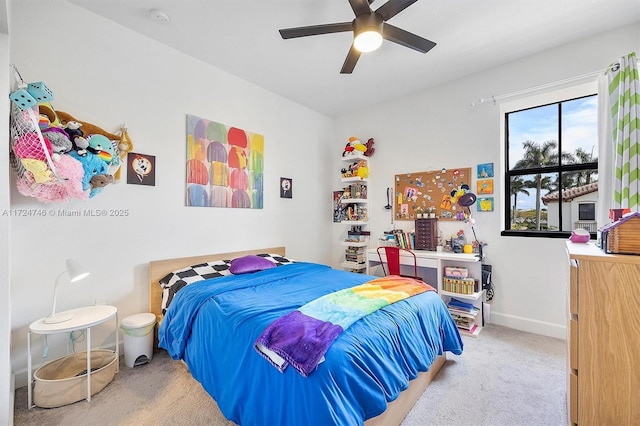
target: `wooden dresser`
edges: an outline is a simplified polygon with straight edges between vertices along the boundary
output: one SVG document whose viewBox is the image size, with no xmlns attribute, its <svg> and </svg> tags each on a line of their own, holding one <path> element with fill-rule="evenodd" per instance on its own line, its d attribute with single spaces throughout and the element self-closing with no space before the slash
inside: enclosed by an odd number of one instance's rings
<svg viewBox="0 0 640 426">
<path fill-rule="evenodd" d="M 570 269 L 570 275 L 568 291 L 568 376 L 567 391 L 569 424 L 588 425 L 640 425 L 640 403 L 638 397 L 640 390 L 640 256 L 606 254 L 594 244 L 575 244 L 567 241 Z"/>
<path fill-rule="evenodd" d="M 415 235 L 414 248 L 417 250 L 426 250 L 435 251 L 437 244 L 437 218 L 427 218 L 423 219 L 415 219 Z"/>
</svg>

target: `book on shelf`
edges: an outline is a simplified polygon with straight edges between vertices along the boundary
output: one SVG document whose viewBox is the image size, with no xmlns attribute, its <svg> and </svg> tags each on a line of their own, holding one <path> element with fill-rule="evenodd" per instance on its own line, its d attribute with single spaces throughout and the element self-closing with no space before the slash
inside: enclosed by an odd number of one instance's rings
<svg viewBox="0 0 640 426">
<path fill-rule="evenodd" d="M 467 329 L 460 327 L 459 328 L 469 333 L 475 333 L 478 328 L 477 324 L 473 324 L 469 329 Z"/>
<path fill-rule="evenodd" d="M 451 298 L 448 303 L 448 306 L 452 306 L 460 309 L 467 310 L 471 310 L 476 307 L 471 303 L 465 302 L 455 298 Z"/>
<path fill-rule="evenodd" d="M 393 230 L 393 233 L 395 242 L 397 246 L 403 249 L 409 249 L 409 250 L 413 249 L 415 241 L 415 234 L 412 232 L 406 232 L 400 229 Z"/>
<path fill-rule="evenodd" d="M 480 310 L 477 308 L 475 308 L 471 311 L 467 311 L 459 310 L 455 308 L 451 307 L 448 307 L 449 312 L 453 315 L 455 315 L 463 317 L 473 318 L 477 317 L 478 314 Z"/>
</svg>

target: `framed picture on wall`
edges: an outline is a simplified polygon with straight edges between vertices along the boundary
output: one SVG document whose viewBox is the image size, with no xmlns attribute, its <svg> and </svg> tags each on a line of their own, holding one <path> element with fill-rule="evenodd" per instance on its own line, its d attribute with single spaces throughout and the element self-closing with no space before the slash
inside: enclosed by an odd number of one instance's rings
<svg viewBox="0 0 640 426">
<path fill-rule="evenodd" d="M 490 212 L 494 210 L 494 198 L 492 197 L 481 197 L 477 199 L 477 208 L 479 212 Z"/>
<path fill-rule="evenodd" d="M 127 184 L 133 184 L 155 186 L 155 156 L 130 152 L 127 156 Z"/>
<path fill-rule="evenodd" d="M 292 180 L 291 178 L 287 178 L 281 177 L 280 180 L 280 197 L 283 198 L 292 198 Z"/>
<path fill-rule="evenodd" d="M 483 163 L 477 165 L 477 178 L 480 179 L 489 178 L 494 177 L 494 163 Z"/>
</svg>

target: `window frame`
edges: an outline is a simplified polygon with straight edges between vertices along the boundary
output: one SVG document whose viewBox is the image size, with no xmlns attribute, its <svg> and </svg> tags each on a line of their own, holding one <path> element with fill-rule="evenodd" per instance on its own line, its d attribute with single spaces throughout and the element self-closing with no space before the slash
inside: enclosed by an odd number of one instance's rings
<svg viewBox="0 0 640 426">
<path fill-rule="evenodd" d="M 501 236 L 531 237 L 546 238 L 567 238 L 571 235 L 571 231 L 526 230 L 510 230 L 511 221 L 511 211 L 510 178 L 514 176 L 522 175 L 558 173 L 558 179 L 561 180 L 562 174 L 590 169 L 597 169 L 600 173 L 598 162 L 575 164 L 547 166 L 513 171 L 509 171 L 508 124 L 507 114 L 511 113 L 591 96 L 598 96 L 598 88 L 597 79 L 590 82 L 518 99 L 510 102 L 505 102 L 500 105 L 501 157 L 501 167 L 503 171 L 501 181 L 503 190 L 501 197 L 504 215 L 502 225 Z M 561 153 L 562 145 L 561 137 L 562 133 L 562 117 L 560 109 L 559 121 L 558 152 Z M 559 196 L 559 223 L 562 223 L 562 200 Z M 596 238 L 596 233 L 591 231 L 591 239 Z"/>
</svg>

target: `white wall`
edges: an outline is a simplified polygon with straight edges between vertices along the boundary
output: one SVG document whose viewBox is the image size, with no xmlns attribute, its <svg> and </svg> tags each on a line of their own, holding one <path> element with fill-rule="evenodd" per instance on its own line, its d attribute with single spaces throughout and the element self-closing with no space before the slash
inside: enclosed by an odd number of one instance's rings
<svg viewBox="0 0 640 426">
<path fill-rule="evenodd" d="M 330 171 L 325 167 L 331 158 L 332 120 L 162 45 L 64 1 L 21 0 L 12 2 L 10 33 L 11 61 L 18 67 L 25 81 L 44 81 L 55 94 L 54 107 L 114 132 L 125 122 L 137 152 L 156 156 L 156 187 L 126 184 L 126 180 L 107 188 L 88 202 L 75 201 L 55 208 L 129 209 L 129 217 L 14 217 L 10 226 L 12 338 L 11 369 L 20 373 L 26 366 L 26 337 L 29 323 L 50 313 L 54 281 L 70 256 L 85 264 L 93 275 L 77 284 L 61 286 L 58 299 L 58 311 L 102 301 L 119 307 L 120 318 L 148 310 L 147 262 L 154 259 L 285 245 L 289 257 L 329 263 L 326 249 L 330 244 Z M 195 115 L 265 135 L 265 184 L 263 209 L 234 209 L 185 207 L 185 133 L 186 113 Z M 19 195 L 11 178 L 11 208 L 42 208 L 37 200 Z M 65 336 L 50 336 L 49 360 L 66 353 Z M 97 344 L 112 344 L 114 337 L 109 327 L 100 326 L 91 339 Z M 293 178 L 293 199 L 279 198 L 279 177 Z M 34 360 L 41 359 L 42 345 L 33 348 Z M 0 190 L 0 203 L 7 188 Z"/>
<path fill-rule="evenodd" d="M 495 297 L 491 309 L 491 322 L 561 338 L 565 338 L 565 272 L 566 268 L 565 241 L 561 239 L 503 237 L 499 234 L 503 228 L 503 195 L 499 106 L 490 103 L 471 107 L 471 103 L 483 98 L 501 95 L 601 70 L 621 56 L 640 48 L 640 23 L 619 30 L 563 46 L 443 85 L 421 93 L 341 117 L 335 121 L 334 151 L 341 151 L 349 136 L 355 135 L 363 139 L 374 138 L 376 150 L 370 161 L 370 207 L 372 246 L 376 245 L 375 238 L 390 227 L 390 214 L 386 209 L 386 187 L 393 187 L 393 176 L 399 173 L 424 171 L 458 167 L 475 167 L 479 163 L 493 162 L 495 167 L 494 190 L 495 205 L 492 213 L 474 213 L 477 223 L 475 228 L 479 239 L 488 243 L 486 261 L 494 266 Z M 468 235 L 471 231 L 461 224 L 440 222 L 439 226 L 447 236 L 463 227 Z M 337 157 L 334 161 L 333 189 L 340 189 L 339 176 L 340 165 Z M 334 253 L 341 253 L 339 243 L 343 229 L 334 225 Z M 413 229 L 412 222 L 402 221 L 394 224 L 404 229 Z"/>
</svg>

